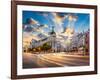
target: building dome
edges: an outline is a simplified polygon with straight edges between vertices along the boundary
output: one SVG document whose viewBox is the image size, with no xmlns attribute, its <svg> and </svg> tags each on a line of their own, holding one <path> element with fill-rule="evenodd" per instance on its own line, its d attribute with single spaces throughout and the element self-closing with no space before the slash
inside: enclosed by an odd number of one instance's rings
<svg viewBox="0 0 100 80">
<path fill-rule="evenodd" d="M 55 31 L 54 30 L 54 26 L 52 26 L 52 31 L 51 29 L 50 35 L 56 35 Z"/>
</svg>

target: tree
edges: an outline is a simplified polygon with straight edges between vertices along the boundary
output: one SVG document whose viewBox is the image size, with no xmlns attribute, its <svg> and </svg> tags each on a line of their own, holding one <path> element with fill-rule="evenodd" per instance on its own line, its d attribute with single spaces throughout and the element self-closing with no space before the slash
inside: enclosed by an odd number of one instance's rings
<svg viewBox="0 0 100 80">
<path fill-rule="evenodd" d="M 42 47 L 41 45 L 41 50 L 46 51 L 52 48 L 51 47 L 48 43 L 45 43 L 45 45 L 44 43 Z"/>
</svg>

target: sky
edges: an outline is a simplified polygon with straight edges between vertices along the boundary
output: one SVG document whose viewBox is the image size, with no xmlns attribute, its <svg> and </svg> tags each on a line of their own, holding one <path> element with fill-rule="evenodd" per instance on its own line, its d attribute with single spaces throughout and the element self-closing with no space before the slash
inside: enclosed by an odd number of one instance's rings
<svg viewBox="0 0 100 80">
<path fill-rule="evenodd" d="M 60 33 L 65 31 L 67 27 L 69 27 L 74 28 L 75 32 L 80 32 L 87 31 L 89 29 L 90 25 L 90 15 L 85 13 L 69 13 L 65 12 L 67 13 L 55 12 L 44 12 L 30 11 L 23 11 L 22 16 L 23 21 L 22 21 L 24 25 L 27 24 L 29 24 L 27 20 L 27 19 L 31 19 L 30 18 L 35 22 L 34 24 L 44 25 L 48 26 L 42 30 L 45 32 L 49 32 L 51 29 L 53 25 L 54 27 L 54 31 L 59 34 Z"/>
</svg>

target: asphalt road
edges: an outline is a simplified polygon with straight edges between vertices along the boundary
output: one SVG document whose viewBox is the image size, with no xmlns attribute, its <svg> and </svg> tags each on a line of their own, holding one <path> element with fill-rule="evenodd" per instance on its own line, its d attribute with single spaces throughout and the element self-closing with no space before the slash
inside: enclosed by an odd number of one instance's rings
<svg viewBox="0 0 100 80">
<path fill-rule="evenodd" d="M 89 56 L 76 55 L 61 53 L 56 53 L 42 54 L 37 54 L 27 53 L 23 53 L 23 68 L 41 68 L 52 67 L 56 67 L 71 66 L 85 66 L 89 65 Z"/>
</svg>

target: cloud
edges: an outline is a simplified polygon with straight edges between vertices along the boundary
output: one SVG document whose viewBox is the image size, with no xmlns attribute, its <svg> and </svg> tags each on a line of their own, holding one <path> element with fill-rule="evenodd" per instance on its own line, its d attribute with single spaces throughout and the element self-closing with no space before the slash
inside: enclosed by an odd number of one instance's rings
<svg viewBox="0 0 100 80">
<path fill-rule="evenodd" d="M 23 32 L 23 46 L 29 46 L 32 39 L 37 40 L 39 40 L 39 38 L 35 35 L 30 32 Z"/>
<path fill-rule="evenodd" d="M 33 30 L 32 26 L 26 25 L 25 24 L 24 31 L 27 32 L 32 32 Z"/>
<path fill-rule="evenodd" d="M 68 14 L 68 20 L 71 21 L 77 21 L 77 19 L 78 17 L 74 15 L 70 14 Z"/>
<path fill-rule="evenodd" d="M 68 21 L 68 23 L 69 27 L 71 23 L 70 22 L 72 21 L 76 21 L 77 18 L 74 16 L 70 14 L 67 14 L 61 15 L 58 13 L 50 13 L 52 14 L 54 18 L 53 17 L 53 21 L 55 24 L 55 29 L 57 33 L 58 34 L 62 32 L 64 32 L 65 28 L 63 26 L 65 20 L 68 19 L 69 23 Z M 74 24 L 73 23 L 73 25 L 74 25 Z"/>
<path fill-rule="evenodd" d="M 58 34 L 64 31 L 64 26 L 63 28 L 64 20 L 68 18 L 68 17 L 67 13 L 66 15 L 61 15 L 58 13 L 53 12 L 49 14 L 47 13 L 43 13 L 42 15 L 47 19 L 50 24 L 52 24 L 53 21 L 54 27 L 55 25 L 54 29 L 56 33 L 57 34 Z M 52 16 L 52 18 L 48 17 L 51 16 Z"/>
<path fill-rule="evenodd" d="M 46 24 L 43 26 L 46 28 L 48 28 L 48 25 Z"/>
<path fill-rule="evenodd" d="M 69 23 L 68 21 L 68 27 L 74 27 L 75 22 L 76 22 L 78 17 L 74 15 L 70 14 L 68 15 L 68 19 Z"/>
<path fill-rule="evenodd" d="M 27 18 L 26 23 L 29 24 L 38 24 L 40 23 L 36 20 L 32 18 Z"/>
<path fill-rule="evenodd" d="M 59 16 L 58 13 L 52 13 L 52 14 L 54 17 L 53 21 L 57 23 L 58 24 L 62 24 L 63 18 L 64 17 Z"/>
<path fill-rule="evenodd" d="M 50 13 L 52 14 L 54 18 L 53 17 L 53 21 L 55 25 L 55 30 L 58 35 L 60 33 L 63 32 L 63 26 L 62 28 L 63 21 L 63 17 L 59 16 L 58 13 Z"/>
</svg>

